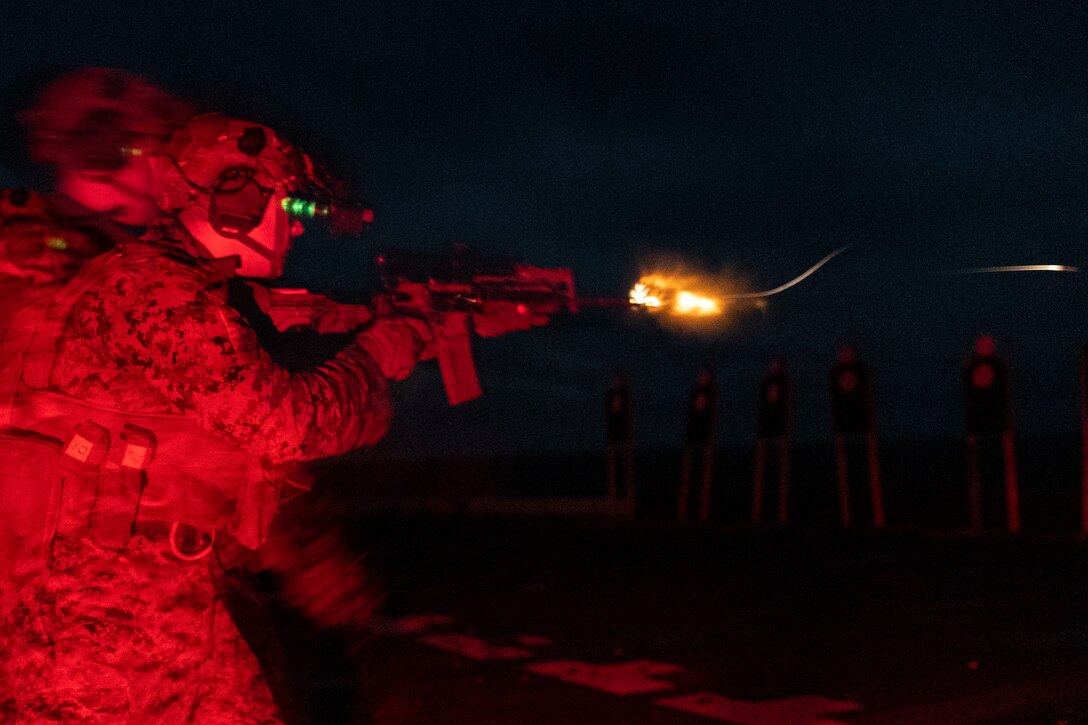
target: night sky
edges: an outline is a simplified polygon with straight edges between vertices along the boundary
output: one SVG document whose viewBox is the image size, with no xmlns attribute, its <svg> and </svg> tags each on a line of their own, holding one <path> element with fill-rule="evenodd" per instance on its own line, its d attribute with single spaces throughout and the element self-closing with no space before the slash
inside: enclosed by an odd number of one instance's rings
<svg viewBox="0 0 1088 725">
<path fill-rule="evenodd" d="M 701 362 L 718 366 L 724 443 L 752 441 L 758 383 L 771 357 L 784 355 L 794 376 L 797 438 L 810 442 L 829 438 L 827 375 L 838 342 L 851 339 L 872 368 L 882 436 L 901 439 L 950 435 L 963 430 L 959 369 L 975 335 L 989 331 L 1011 360 L 1018 429 L 1029 435 L 1073 432 L 1077 424 L 1079 354 L 1088 336 L 1088 273 L 954 276 L 948 270 L 989 265 L 1057 263 L 1088 266 L 1088 7 L 1083 3 L 839 3 L 627 2 L 360 2 L 111 3 L 6 0 L 0 10 L 0 82 L 6 116 L 35 77 L 58 65 L 106 65 L 142 72 L 200 106 L 269 123 L 330 160 L 378 212 L 377 227 L 360 241 L 305 235 L 289 259 L 290 283 L 343 292 L 367 284 L 370 258 L 381 248 L 441 249 L 456 241 L 539 265 L 570 267 L 586 296 L 619 296 L 662 254 L 709 271 L 727 271 L 756 289 L 780 285 L 843 243 L 853 247 L 806 282 L 768 301 L 766 310 L 738 310 L 716 332 L 684 332 L 624 309 L 587 311 L 532 332 L 478 342 L 484 400 L 448 409 L 433 362 L 397 388 L 398 418 L 383 448 L 393 453 L 591 449 L 603 444 L 603 394 L 613 368 L 624 367 L 632 380 L 638 445 L 657 449 L 681 442 L 686 394 Z M 0 184 L 41 183 L 17 156 L 12 121 L 0 124 Z"/>
</svg>

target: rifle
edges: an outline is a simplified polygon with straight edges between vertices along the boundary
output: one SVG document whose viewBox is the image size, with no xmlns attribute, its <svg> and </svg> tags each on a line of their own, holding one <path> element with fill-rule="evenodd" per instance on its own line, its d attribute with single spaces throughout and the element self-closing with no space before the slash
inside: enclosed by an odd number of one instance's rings
<svg viewBox="0 0 1088 725">
<path fill-rule="evenodd" d="M 511 256 L 477 254 L 463 245 L 455 245 L 449 254 L 403 251 L 381 253 L 376 260 L 380 290 L 372 296 L 370 306 L 345 304 L 305 290 L 271 289 L 262 306 L 281 331 L 300 324 L 325 332 L 348 332 L 378 315 L 400 314 L 426 320 L 435 332 L 434 346 L 449 404 L 456 405 L 480 397 L 481 391 L 471 348 L 471 332 L 487 337 L 538 325 L 557 314 L 577 311 L 578 306 L 571 269 L 545 269 L 520 263 Z"/>
</svg>

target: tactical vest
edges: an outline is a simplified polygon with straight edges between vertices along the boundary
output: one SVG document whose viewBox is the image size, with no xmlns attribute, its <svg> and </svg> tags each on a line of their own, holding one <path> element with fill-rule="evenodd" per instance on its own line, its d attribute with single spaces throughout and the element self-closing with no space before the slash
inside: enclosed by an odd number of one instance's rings
<svg viewBox="0 0 1088 725">
<path fill-rule="evenodd" d="M 127 244 L 88 263 L 78 277 L 37 310 L 30 310 L 24 333 L 0 349 L 5 364 L 0 376 L 5 387 L 0 407 L 0 424 L 50 438 L 60 443 L 61 493 L 55 531 L 67 535 L 86 535 L 106 546 L 122 546 L 139 528 L 178 522 L 206 532 L 225 526 L 241 544 L 253 550 L 265 539 L 279 499 L 280 482 L 261 458 L 224 436 L 205 431 L 190 414 L 136 413 L 93 405 L 50 389 L 50 378 L 69 319 L 78 300 L 101 283 L 114 264 L 131 264 L 170 252 L 145 244 Z M 204 272 L 202 263 L 177 256 L 176 260 Z M 206 274 L 217 273 L 209 266 Z"/>
</svg>

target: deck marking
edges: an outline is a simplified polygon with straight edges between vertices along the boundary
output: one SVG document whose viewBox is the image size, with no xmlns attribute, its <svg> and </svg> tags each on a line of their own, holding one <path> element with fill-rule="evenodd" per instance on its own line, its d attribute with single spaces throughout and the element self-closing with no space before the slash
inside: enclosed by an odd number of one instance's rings
<svg viewBox="0 0 1088 725">
<path fill-rule="evenodd" d="M 453 623 L 454 619 L 448 615 L 427 613 L 402 617 L 394 621 L 393 626 L 398 633 L 406 635 L 419 634 L 430 628 L 435 627 L 447 626 Z"/>
<path fill-rule="evenodd" d="M 646 660 L 639 660 L 609 664 L 593 664 L 575 660 L 556 660 L 529 664 L 524 668 L 530 672 L 622 696 L 676 689 L 672 683 L 654 678 L 678 673 L 684 669 L 677 665 Z"/>
<path fill-rule="evenodd" d="M 468 635 L 456 633 L 443 633 L 418 638 L 418 642 L 440 649 L 458 654 L 479 661 L 524 659 L 529 657 L 533 654 L 527 649 L 511 646 L 493 645 L 481 639 Z"/>
<path fill-rule="evenodd" d="M 859 703 L 813 695 L 758 701 L 735 699 L 707 691 L 659 698 L 653 701 L 656 705 L 735 725 L 848 725 L 830 716 L 863 710 Z M 659 693 L 676 689 L 675 684 L 659 678 L 683 672 L 684 668 L 679 665 L 648 660 L 637 660 L 604 664 L 570 660 L 552 660 L 524 664 L 524 671 L 619 696 Z M 526 633 L 517 635 L 514 640 L 520 646 L 496 645 L 474 636 L 452 631 L 413 637 L 417 642 L 478 661 L 523 660 L 534 657 L 533 648 L 553 646 L 553 640 L 545 636 Z M 392 620 L 393 629 L 401 635 L 420 635 L 433 628 L 448 627 L 454 623 L 454 618 L 444 614 L 425 613 Z"/>
<path fill-rule="evenodd" d="M 655 700 L 656 704 L 689 713 L 739 725 L 796 725 L 802 723 L 809 725 L 845 725 L 839 721 L 824 716 L 854 712 L 862 709 L 862 705 L 853 701 L 835 700 L 819 696 L 804 696 L 772 700 L 750 701 L 729 698 L 713 693 L 702 692 Z"/>
</svg>

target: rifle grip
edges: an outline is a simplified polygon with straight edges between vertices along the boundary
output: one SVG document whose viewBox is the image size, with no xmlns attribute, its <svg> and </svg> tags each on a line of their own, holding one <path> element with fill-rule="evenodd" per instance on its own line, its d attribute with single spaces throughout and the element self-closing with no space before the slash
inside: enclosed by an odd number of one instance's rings
<svg viewBox="0 0 1088 725">
<path fill-rule="evenodd" d="M 480 397 L 482 393 L 472 354 L 467 315 L 459 314 L 450 316 L 443 325 L 436 341 L 436 350 L 440 369 L 449 405 L 456 405 Z"/>
</svg>

